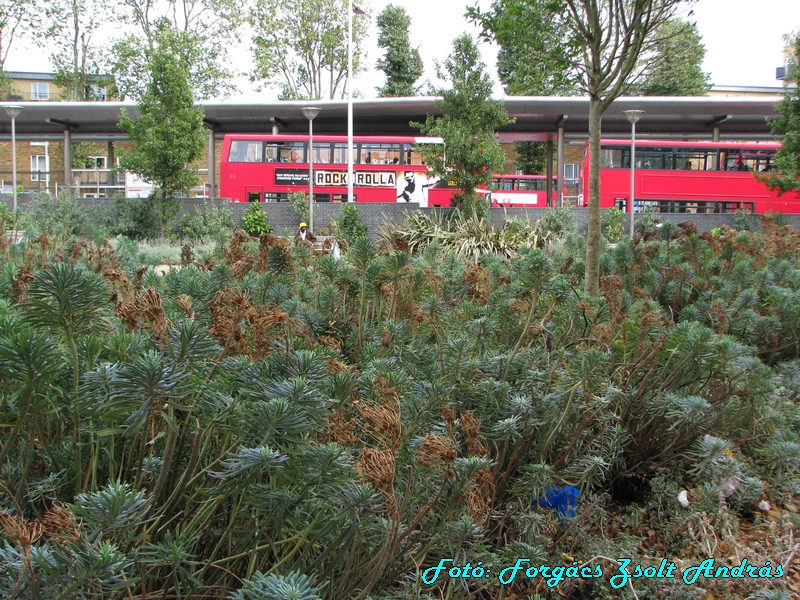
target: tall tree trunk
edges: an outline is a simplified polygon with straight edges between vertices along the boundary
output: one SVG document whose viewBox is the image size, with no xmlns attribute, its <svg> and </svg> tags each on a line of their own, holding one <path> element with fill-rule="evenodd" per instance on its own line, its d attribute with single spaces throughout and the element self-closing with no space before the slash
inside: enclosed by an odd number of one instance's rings
<svg viewBox="0 0 800 600">
<path fill-rule="evenodd" d="M 599 159 L 601 130 L 601 98 L 590 95 L 589 130 L 589 145 L 590 169 L 588 189 L 589 200 L 588 211 L 588 227 L 584 290 L 587 295 L 594 296 L 599 295 L 599 265 L 601 242 L 600 204 L 599 176 L 600 172 L 600 163 Z"/>
</svg>

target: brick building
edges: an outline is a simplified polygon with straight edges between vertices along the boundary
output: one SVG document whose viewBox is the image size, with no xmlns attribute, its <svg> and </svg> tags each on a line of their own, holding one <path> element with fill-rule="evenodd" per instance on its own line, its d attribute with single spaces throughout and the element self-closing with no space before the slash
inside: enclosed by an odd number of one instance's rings
<svg viewBox="0 0 800 600">
<path fill-rule="evenodd" d="M 69 186 L 79 197 L 107 197 L 126 192 L 136 195 L 147 195 L 151 187 L 128 174 L 117 171 L 119 151 L 127 148 L 127 142 L 119 140 L 120 136 L 97 136 L 97 141 L 76 131 L 70 144 L 71 181 L 65 183 L 64 136 L 54 134 L 33 136 L 17 133 L 16 156 L 18 190 L 25 192 L 47 191 L 54 194 Z M 2 95 L 2 104 L 61 102 L 70 102 L 69 93 L 55 83 L 53 73 L 7 72 L 9 85 Z M 0 193 L 11 194 L 13 190 L 13 169 L 10 143 L 0 141 Z M 101 83 L 101 77 L 93 77 L 85 92 L 95 102 L 110 102 L 116 100 Z M 203 196 L 207 187 L 207 157 L 198 160 L 201 182 L 191 195 Z M 7 117 L 0 110 L 0 119 Z"/>
</svg>

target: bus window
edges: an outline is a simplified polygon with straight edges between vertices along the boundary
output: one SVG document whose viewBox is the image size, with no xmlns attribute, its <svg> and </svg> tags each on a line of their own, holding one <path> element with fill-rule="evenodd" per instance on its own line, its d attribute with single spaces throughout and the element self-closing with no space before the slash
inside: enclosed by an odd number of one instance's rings
<svg viewBox="0 0 800 600">
<path fill-rule="evenodd" d="M 266 150 L 265 155 L 267 162 L 279 162 L 280 158 L 280 149 L 283 144 L 272 144 L 268 142 L 266 146 Z"/>
<path fill-rule="evenodd" d="M 347 143 L 337 142 L 334 145 L 333 164 L 347 164 Z M 358 147 L 356 143 L 353 143 L 352 150 L 353 164 L 358 163 Z"/>
<path fill-rule="evenodd" d="M 672 148 L 637 148 L 636 153 L 636 169 L 643 169 L 672 170 L 675 168 L 674 164 Z"/>
<path fill-rule="evenodd" d="M 317 143 L 315 141 L 314 145 L 314 162 L 320 164 L 331 164 L 331 145 L 329 142 Z"/>
<path fill-rule="evenodd" d="M 490 189 L 497 191 L 510 191 L 514 189 L 514 180 L 506 178 L 501 179 L 493 179 L 491 182 Z"/>
<path fill-rule="evenodd" d="M 679 170 L 699 170 L 701 171 L 712 170 L 713 166 L 713 152 L 702 150 L 679 148 L 675 152 L 675 168 Z"/>
<path fill-rule="evenodd" d="M 361 143 L 361 155 L 363 164 L 400 164 L 400 145 L 396 143 Z"/>
<path fill-rule="evenodd" d="M 600 156 L 600 164 L 601 168 L 629 168 L 629 150 L 622 148 L 611 148 L 607 147 L 601 149 Z"/>
<path fill-rule="evenodd" d="M 546 178 L 544 179 L 521 179 L 517 181 L 516 189 L 524 191 L 541 191 L 546 189 Z"/>
<path fill-rule="evenodd" d="M 288 202 L 288 194 L 286 193 L 266 192 L 264 195 L 264 202 Z"/>
<path fill-rule="evenodd" d="M 724 170 L 729 171 L 750 171 L 754 170 L 754 166 L 755 161 L 744 152 L 737 150 L 732 151 L 728 150 L 725 154 Z"/>
<path fill-rule="evenodd" d="M 743 161 L 749 171 L 758 172 L 765 172 L 770 170 L 771 161 L 774 157 L 774 154 L 755 150 L 745 150 L 743 153 Z"/>
<path fill-rule="evenodd" d="M 332 194 L 332 202 L 339 203 L 343 202 L 347 202 L 347 194 Z M 354 198 L 353 202 L 357 200 L 357 195 L 354 194 Z"/>
<path fill-rule="evenodd" d="M 416 150 L 412 144 L 403 144 L 403 158 L 402 163 L 408 165 L 423 165 L 424 163 L 421 154 Z"/>
<path fill-rule="evenodd" d="M 305 162 L 305 145 L 301 142 L 286 142 L 284 146 L 280 148 L 280 162 L 291 163 L 301 163 Z"/>
<path fill-rule="evenodd" d="M 229 155 L 228 162 L 263 162 L 263 141 L 232 140 Z"/>
</svg>

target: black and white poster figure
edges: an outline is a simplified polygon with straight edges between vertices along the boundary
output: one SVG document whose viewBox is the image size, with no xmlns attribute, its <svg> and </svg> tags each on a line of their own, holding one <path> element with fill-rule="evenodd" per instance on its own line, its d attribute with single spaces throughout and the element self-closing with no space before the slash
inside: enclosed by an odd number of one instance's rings
<svg viewBox="0 0 800 600">
<path fill-rule="evenodd" d="M 402 191 L 397 197 L 398 199 L 403 198 L 406 202 L 410 202 L 414 193 L 416 189 L 415 173 L 407 170 L 404 174 L 404 179 L 406 182 L 406 186 Z"/>
</svg>

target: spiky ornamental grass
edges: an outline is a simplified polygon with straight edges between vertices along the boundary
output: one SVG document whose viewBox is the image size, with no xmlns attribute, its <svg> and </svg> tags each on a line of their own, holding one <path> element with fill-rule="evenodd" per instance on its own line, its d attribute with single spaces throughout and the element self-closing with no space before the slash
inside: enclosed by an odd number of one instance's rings
<svg viewBox="0 0 800 600">
<path fill-rule="evenodd" d="M 390 244 L 400 236 L 409 250 L 420 252 L 429 244 L 436 244 L 446 251 L 454 251 L 458 257 L 476 263 L 485 254 L 493 253 L 506 258 L 514 256 L 521 247 L 541 248 L 554 234 L 542 227 L 541 223 L 530 224 L 518 219 L 512 219 L 503 228 L 494 228 L 487 220 L 474 215 L 465 216 L 457 208 L 447 213 L 441 212 L 428 213 L 412 212 L 405 213 L 402 222 L 399 226 L 386 226 L 381 234 L 382 238 Z"/>
<path fill-rule="evenodd" d="M 797 293 L 800 271 L 779 231 L 698 236 L 685 225 L 658 238 L 623 242 L 605 255 L 601 298 L 586 298 L 569 249 L 578 242 L 568 237 L 547 250 L 524 244 L 512 253 L 479 253 L 467 262 L 442 241 L 390 250 L 359 238 L 341 261 L 329 256 L 312 259 L 269 238 L 236 237 L 219 251 L 216 267 L 200 261 L 159 278 L 150 271 L 129 271 L 99 246 L 53 246 L 43 239 L 7 258 L 0 283 L 0 414 L 8 426 L 0 454 L 2 544 L 0 548 L 0 594 L 51 598 L 166 594 L 172 596 L 348 598 L 499 594 L 494 578 L 421 587 L 418 569 L 447 555 L 495 570 L 521 554 L 552 562 L 613 555 L 706 552 L 715 538 L 757 557 L 765 553 L 735 534 L 739 514 L 750 514 L 762 498 L 779 504 L 799 491 Z M 554 515 L 528 508 L 551 485 L 576 485 L 585 493 L 574 524 L 557 530 Z M 756 523 L 759 535 L 788 557 L 794 544 L 780 523 L 771 528 Z M 640 597 L 656 594 L 662 582 L 636 583 Z M 693 504 L 683 513 L 675 495 L 688 487 Z M 600 598 L 610 590 L 594 582 L 587 593 Z"/>
</svg>

